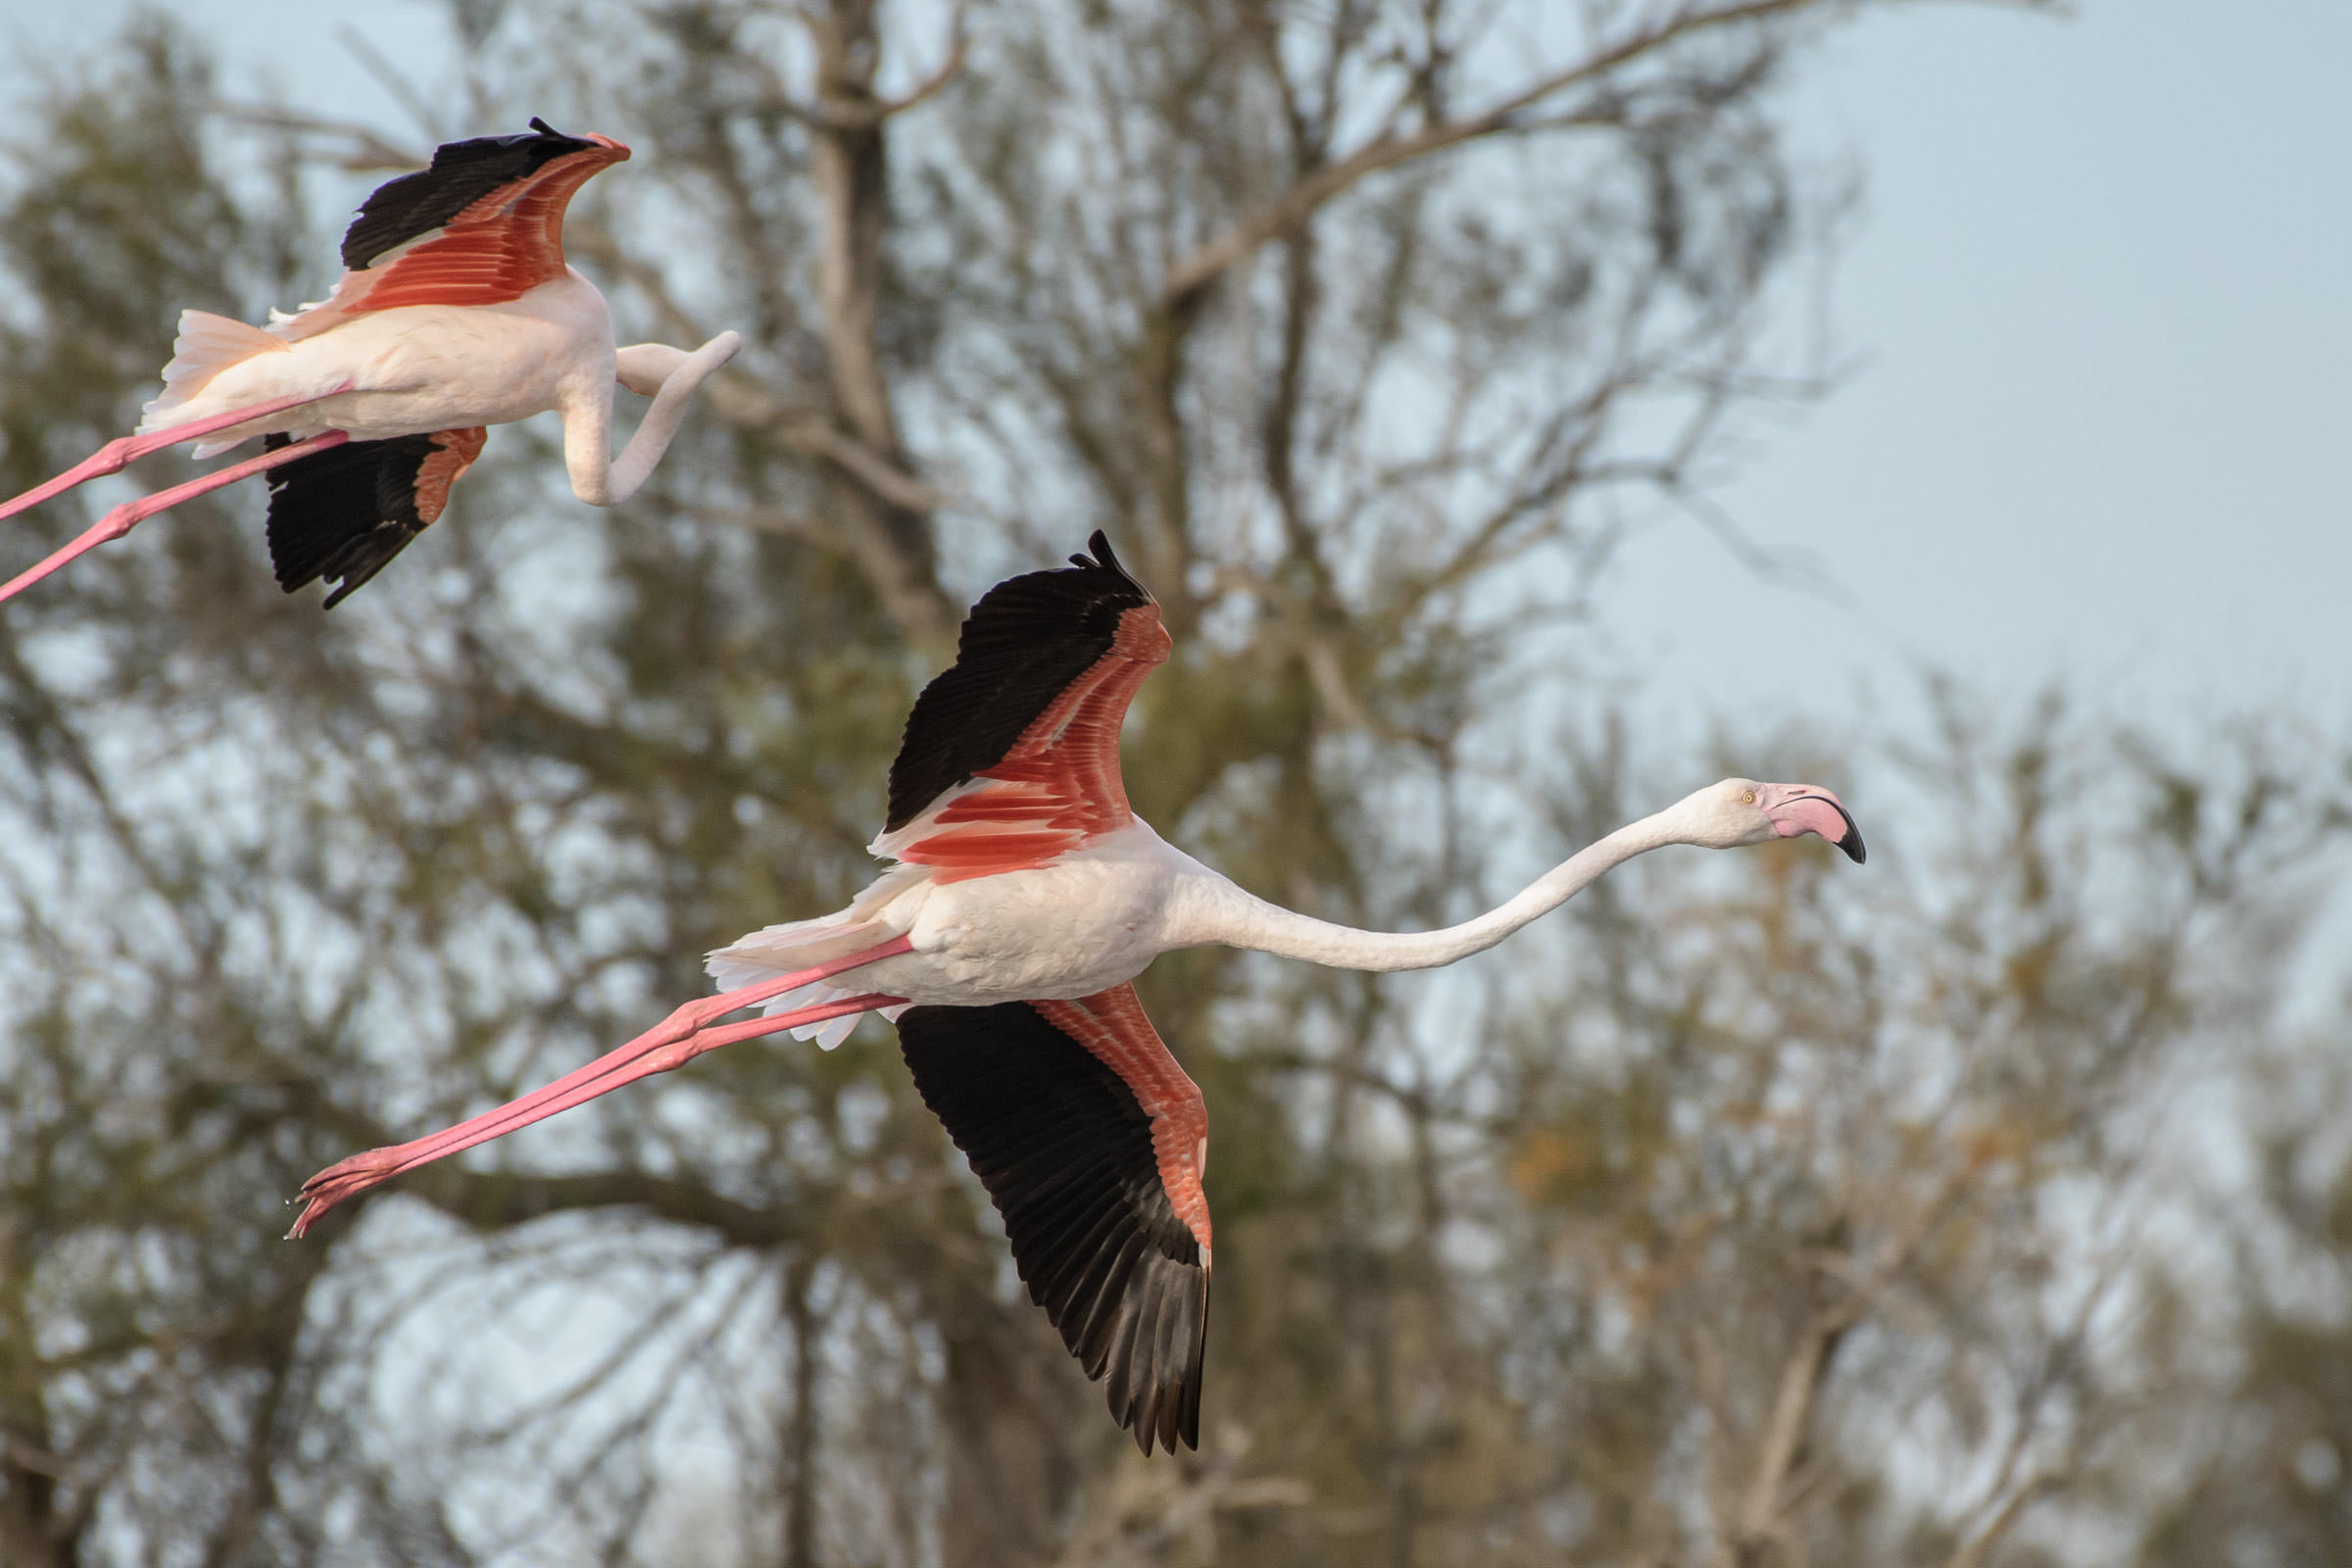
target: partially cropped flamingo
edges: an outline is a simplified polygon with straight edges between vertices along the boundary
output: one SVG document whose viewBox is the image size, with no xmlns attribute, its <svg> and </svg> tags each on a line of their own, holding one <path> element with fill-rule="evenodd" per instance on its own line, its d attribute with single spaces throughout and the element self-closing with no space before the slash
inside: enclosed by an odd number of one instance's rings
<svg viewBox="0 0 2352 1568">
<path fill-rule="evenodd" d="M 1385 971 L 1441 966 L 1492 947 L 1631 857 L 1670 844 L 1729 848 L 1816 833 L 1862 861 L 1862 836 L 1835 795 L 1811 786 L 1726 779 L 1598 840 L 1486 915 L 1441 931 L 1396 935 L 1344 928 L 1266 904 L 1165 842 L 1130 810 L 1118 768 L 1117 738 L 1131 698 L 1171 647 L 1156 605 L 1097 533 L 1072 567 L 1018 575 L 988 592 L 964 622 L 956 662 L 920 694 L 889 777 L 887 827 L 871 849 L 898 861 L 843 912 L 757 931 L 709 956 L 723 994 L 684 1005 L 649 1033 L 540 1090 L 431 1137 L 349 1157 L 306 1182 L 296 1238 L 332 1205 L 400 1174 L 732 1043 L 788 1029 L 832 1048 L 868 1009 L 894 1018 L 916 1087 L 982 1180 L 1003 1216 L 1018 1270 L 1091 1379 L 1107 1376 L 1110 1410 L 1143 1446 L 1197 1445 L 1210 1253 L 1203 1099 L 1145 1017 L 1130 981 L 1160 952 L 1214 943 L 1356 969 Z M 765 1015 L 721 1025 L 724 1014 L 754 1005 Z"/>
<path fill-rule="evenodd" d="M 155 452 L 192 440 L 199 459 L 264 436 L 262 455 L 121 506 L 50 557 L 0 587 L 2 601 L 154 514 L 245 477 L 267 472 L 270 493 L 269 538 L 275 575 L 288 593 L 321 577 L 337 581 L 326 607 L 347 597 L 442 514 L 451 487 L 480 453 L 488 426 L 555 410 L 564 419 L 565 463 L 575 495 L 594 506 L 618 505 L 640 488 L 674 435 L 695 388 L 739 350 L 740 335 L 728 330 L 690 353 L 655 343 L 616 348 L 605 299 L 563 256 L 562 227 L 569 200 L 588 178 L 631 153 L 607 136 L 565 136 L 534 118 L 529 133 L 459 141 L 438 147 L 428 169 L 386 182 L 368 197 L 341 243 L 344 273 L 328 298 L 262 327 L 197 310 L 183 311 L 162 396 L 147 405 L 140 427 L 63 474 L 0 506 L 1 519 Z M 616 462 L 610 455 L 614 383 L 655 400 Z"/>
</svg>

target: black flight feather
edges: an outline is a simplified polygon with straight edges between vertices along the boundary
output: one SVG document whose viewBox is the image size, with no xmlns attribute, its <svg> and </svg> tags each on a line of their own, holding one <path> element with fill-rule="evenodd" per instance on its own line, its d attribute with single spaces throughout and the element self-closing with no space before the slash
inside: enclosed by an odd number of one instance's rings
<svg viewBox="0 0 2352 1568">
<path fill-rule="evenodd" d="M 280 588 L 289 593 L 322 577 L 339 583 L 323 603 L 330 610 L 370 578 L 426 527 L 416 507 L 416 486 L 422 464 L 438 450 L 431 433 L 379 441 L 343 443 L 269 470 L 268 540 Z M 291 438 L 278 433 L 265 438 L 268 448 L 283 447 Z"/>
<path fill-rule="evenodd" d="M 1122 566 L 1099 529 L 1090 540 L 1091 555 L 1072 555 L 1072 566 L 1022 574 L 996 585 L 975 606 L 961 627 L 956 661 L 924 688 L 910 713 L 900 752 L 891 767 L 886 831 L 894 831 L 917 816 L 946 791 L 998 763 L 1039 714 L 1110 650 L 1125 611 L 1152 603 L 1152 596 Z"/>
<path fill-rule="evenodd" d="M 388 251 L 442 226 L 483 197 L 509 183 L 529 176 L 554 159 L 595 147 L 595 143 L 561 133 L 534 117 L 529 133 L 476 138 L 444 144 L 436 149 L 429 168 L 386 182 L 367 197 L 341 242 L 341 261 L 348 270 L 364 270 Z"/>
<path fill-rule="evenodd" d="M 900 1043 L 918 1091 L 981 1179 L 1004 1219 L 1018 1272 L 1090 1378 L 1104 1379 L 1112 1415 L 1149 1454 L 1154 1445 L 1197 1447 L 1209 1276 L 1196 1238 L 1175 1212 L 1161 1181 L 1149 1118 L 1119 1075 L 1025 1002 L 985 1007 L 916 1006 L 899 1020 Z"/>
</svg>

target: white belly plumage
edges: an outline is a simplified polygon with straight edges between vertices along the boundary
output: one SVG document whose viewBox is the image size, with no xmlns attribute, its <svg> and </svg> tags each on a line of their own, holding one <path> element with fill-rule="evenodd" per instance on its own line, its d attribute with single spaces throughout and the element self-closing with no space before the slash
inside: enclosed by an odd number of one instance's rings
<svg viewBox="0 0 2352 1568">
<path fill-rule="evenodd" d="M 906 930 L 916 952 L 858 970 L 858 985 L 923 1003 L 981 1006 L 1013 1000 L 1072 999 L 1091 995 L 1136 977 L 1162 949 L 1161 917 L 1170 888 L 1192 863 L 1140 822 L 1092 842 L 1041 867 L 909 890 Z M 896 905 L 884 916 L 899 925 Z"/>
<path fill-rule="evenodd" d="M 204 444 L 208 452 L 259 434 L 282 432 L 301 439 L 336 428 L 360 442 L 517 420 L 559 408 L 565 378 L 611 385 L 616 368 L 609 319 L 601 297 L 581 279 L 551 281 L 509 303 L 490 306 L 411 306 L 356 316 L 279 352 L 258 353 L 220 369 L 190 400 L 169 408 L 168 422 L 179 423 L 353 380 L 358 388 L 234 428 Z"/>
<path fill-rule="evenodd" d="M 762 1004 L 776 1012 L 851 993 L 879 992 L 918 1004 L 984 1005 L 1018 1000 L 1076 999 L 1135 978 L 1165 946 L 1171 896 L 1187 878 L 1212 875 L 1138 820 L 1037 868 L 939 884 L 922 867 L 904 865 L 887 872 L 850 908 L 826 917 L 767 928 L 711 955 L 710 968 L 720 989 L 732 989 L 906 935 L 915 951 L 859 967 Z M 810 1027 L 811 1036 L 832 1043 L 850 1031 L 847 1021 Z"/>
</svg>

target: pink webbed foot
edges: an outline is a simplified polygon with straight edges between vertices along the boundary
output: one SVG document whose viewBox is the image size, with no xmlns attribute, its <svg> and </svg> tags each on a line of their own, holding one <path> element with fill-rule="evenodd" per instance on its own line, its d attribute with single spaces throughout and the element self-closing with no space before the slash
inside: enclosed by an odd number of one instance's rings
<svg viewBox="0 0 2352 1568">
<path fill-rule="evenodd" d="M 288 1240 L 304 1239 L 315 1222 L 333 1206 L 391 1178 L 401 1171 L 401 1146 L 368 1152 L 348 1157 L 307 1179 L 299 1195 L 305 1206 L 286 1235 Z"/>
</svg>

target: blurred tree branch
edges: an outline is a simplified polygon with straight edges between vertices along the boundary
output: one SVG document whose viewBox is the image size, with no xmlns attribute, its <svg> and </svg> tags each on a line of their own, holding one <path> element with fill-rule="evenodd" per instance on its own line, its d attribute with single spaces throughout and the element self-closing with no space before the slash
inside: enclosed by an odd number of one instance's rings
<svg viewBox="0 0 2352 1568">
<path fill-rule="evenodd" d="M 1313 171 L 1210 242 L 1193 251 L 1171 269 L 1161 292 L 1161 311 L 1177 317 L 1196 307 L 1200 294 L 1237 263 L 1266 242 L 1290 233 L 1325 204 L 1370 175 L 1482 137 L 1520 128 L 1524 112 L 1571 87 L 1593 81 L 1686 38 L 1711 30 L 1800 12 L 1827 9 L 1819 0 L 1747 0 L 1730 5 L 1681 4 L 1660 20 L 1613 43 L 1601 44 L 1584 60 L 1500 95 L 1482 110 L 1399 134 L 1390 128 L 1410 100 L 1400 100 L 1378 135 L 1357 150 Z M 1574 128 L 1622 122 L 1627 118 L 1624 100 L 1613 97 L 1591 109 L 1548 119 L 1543 128 Z"/>
</svg>

